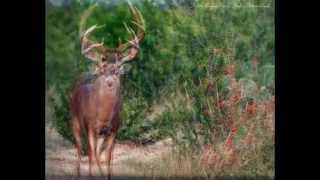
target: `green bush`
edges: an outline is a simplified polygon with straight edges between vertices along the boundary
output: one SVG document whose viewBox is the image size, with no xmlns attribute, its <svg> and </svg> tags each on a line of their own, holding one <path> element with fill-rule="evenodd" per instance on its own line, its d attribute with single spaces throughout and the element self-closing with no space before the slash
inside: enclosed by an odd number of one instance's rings
<svg viewBox="0 0 320 180">
<path fill-rule="evenodd" d="M 204 8 L 206 1 L 179 1 L 175 3 L 168 1 L 167 6 L 159 6 L 153 5 L 152 1 L 142 1 L 136 4 L 143 15 L 146 23 L 146 36 L 141 46 L 141 51 L 136 60 L 130 63 L 132 67 L 130 72 L 122 79 L 122 90 L 123 106 L 121 114 L 122 125 L 117 136 L 119 140 L 129 140 L 137 142 L 154 141 L 167 137 L 171 137 L 183 147 L 198 148 L 205 144 L 224 140 L 227 136 L 230 129 L 228 125 L 227 115 L 232 111 L 230 104 L 226 104 L 226 108 L 218 108 L 217 104 L 222 100 L 229 101 L 233 94 L 232 85 L 232 78 L 226 75 L 226 69 L 235 65 L 234 78 L 242 85 L 246 99 L 253 99 L 259 102 L 271 100 L 274 94 L 274 16 L 273 8 Z M 69 96 L 71 87 L 80 74 L 88 70 L 90 62 L 81 56 L 79 40 L 79 26 L 81 17 L 86 9 L 94 3 L 90 1 L 81 2 L 72 1 L 71 5 L 64 7 L 49 7 L 47 16 L 46 55 L 47 83 L 48 87 L 56 87 L 56 95 L 49 104 L 55 111 L 55 125 L 61 135 L 68 140 L 73 141 L 72 135 L 69 102 Z M 93 34 L 93 40 L 102 41 L 110 47 L 115 47 L 119 41 L 124 42 L 129 37 L 122 23 L 130 24 L 131 16 L 128 6 L 124 3 L 109 5 L 99 1 L 98 6 L 87 21 L 86 28 L 94 24 L 106 25 Z M 164 109 L 152 121 L 148 118 L 156 110 L 155 104 Z M 244 99 L 237 107 L 237 111 L 242 111 L 247 103 Z M 252 61 L 255 56 L 257 60 L 257 70 Z M 213 48 L 222 51 L 212 55 Z M 236 112 L 235 117 L 239 116 L 240 112 Z M 185 109 L 188 103 L 189 109 Z"/>
</svg>

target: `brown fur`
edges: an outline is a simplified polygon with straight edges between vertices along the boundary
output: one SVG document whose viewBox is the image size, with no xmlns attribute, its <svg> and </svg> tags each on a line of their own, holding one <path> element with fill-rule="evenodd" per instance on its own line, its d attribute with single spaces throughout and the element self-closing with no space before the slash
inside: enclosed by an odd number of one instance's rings
<svg viewBox="0 0 320 180">
<path fill-rule="evenodd" d="M 72 121 L 73 133 L 76 141 L 76 145 L 78 156 L 77 172 L 80 176 L 81 146 L 81 134 L 83 130 L 87 136 L 88 140 L 89 172 L 90 176 L 92 173 L 92 163 L 95 159 L 100 170 L 100 173 L 102 173 L 99 156 L 102 144 L 97 144 L 100 137 L 106 142 L 106 151 L 108 174 L 110 177 L 111 171 L 110 164 L 115 136 L 120 124 L 119 114 L 120 108 L 120 77 L 119 68 L 114 64 L 108 64 L 103 67 L 102 73 L 98 75 L 96 79 L 91 83 L 80 80 L 73 89 L 71 99 L 71 105 Z"/>
</svg>

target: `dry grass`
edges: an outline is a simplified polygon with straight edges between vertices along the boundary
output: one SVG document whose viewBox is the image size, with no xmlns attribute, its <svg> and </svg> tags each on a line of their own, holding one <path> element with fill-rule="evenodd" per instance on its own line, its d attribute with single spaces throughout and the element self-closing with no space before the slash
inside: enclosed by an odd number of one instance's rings
<svg viewBox="0 0 320 180">
<path fill-rule="evenodd" d="M 245 101 L 244 86 L 241 81 L 237 81 L 234 77 L 234 68 L 230 66 L 226 68 L 226 76 L 231 79 L 231 94 L 230 98 L 222 100 L 216 104 L 217 108 L 207 109 L 208 112 L 212 117 L 217 109 L 226 110 L 226 108 L 228 113 L 224 122 L 228 131 L 227 137 L 221 140 L 221 136 L 213 137 L 213 144 L 208 144 L 204 147 L 200 147 L 201 152 L 194 152 L 184 149 L 182 150 L 184 155 L 179 154 L 172 152 L 165 154 L 155 162 L 143 164 L 135 164 L 136 169 L 139 174 L 147 176 L 163 176 L 167 177 L 178 176 L 188 176 L 192 177 L 201 176 L 245 176 L 254 177 L 261 176 L 270 178 L 274 178 L 274 98 L 270 100 L 259 100 Z M 245 107 L 239 104 L 246 101 Z M 180 96 L 176 96 L 178 100 Z"/>
</svg>

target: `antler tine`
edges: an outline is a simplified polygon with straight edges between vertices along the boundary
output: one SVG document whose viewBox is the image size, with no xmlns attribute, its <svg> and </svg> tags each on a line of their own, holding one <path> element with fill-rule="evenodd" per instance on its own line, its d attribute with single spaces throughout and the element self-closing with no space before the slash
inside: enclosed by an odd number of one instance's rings
<svg viewBox="0 0 320 180">
<path fill-rule="evenodd" d="M 145 23 L 142 15 L 140 11 L 135 7 L 134 6 L 135 12 L 134 10 L 135 14 L 134 12 L 135 20 L 137 20 L 132 22 L 138 27 L 138 36 L 139 42 L 143 40 L 145 33 Z"/>
<path fill-rule="evenodd" d="M 85 11 L 82 15 L 80 19 L 80 23 L 79 30 L 80 36 L 81 52 L 85 57 L 97 63 L 100 61 L 100 57 L 99 53 L 104 49 L 102 43 L 96 43 L 89 39 L 88 36 L 99 26 L 95 25 L 94 25 L 89 28 L 85 30 L 84 28 L 86 24 L 88 17 L 92 14 L 93 10 L 97 7 L 97 4 L 94 4 Z"/>
<path fill-rule="evenodd" d="M 81 48 L 81 53 L 87 58 L 95 62 L 99 63 L 101 60 L 101 54 L 104 52 L 105 48 L 103 47 L 103 43 L 96 43 L 89 39 L 88 37 L 94 30 L 98 28 L 98 26 L 96 25 L 94 25 L 92 26 L 86 30 L 80 38 Z"/>
<path fill-rule="evenodd" d="M 97 4 L 94 4 L 94 5 L 90 7 L 85 11 L 81 17 L 80 22 L 80 27 L 79 31 L 80 33 L 81 53 L 87 58 L 97 63 L 101 62 L 103 54 L 105 54 L 109 52 L 116 52 L 120 51 L 116 48 L 108 48 L 104 46 L 103 47 L 103 43 L 97 43 L 89 39 L 89 35 L 95 30 L 104 26 L 100 26 L 94 25 L 92 26 L 86 30 L 84 30 L 84 28 L 86 24 L 88 18 L 96 7 L 97 7 Z"/>
<path fill-rule="evenodd" d="M 134 35 L 133 39 L 129 40 L 127 41 L 129 42 L 119 45 L 118 49 L 121 51 L 124 51 L 133 46 L 134 46 L 138 47 L 140 41 L 141 42 L 143 40 L 145 32 L 145 25 L 143 17 L 140 12 L 136 7 L 133 7 L 129 2 L 129 6 L 131 11 L 133 15 L 134 21 L 131 22 L 134 24 L 135 24 L 138 30 L 137 31 L 137 36 L 131 29 L 126 27 L 128 31 Z"/>
<path fill-rule="evenodd" d="M 145 33 L 145 25 L 143 17 L 140 12 L 137 8 L 132 6 L 129 1 L 129 6 L 131 11 L 133 15 L 133 19 L 132 23 L 137 27 L 137 32 L 126 26 L 127 30 L 132 34 L 133 34 L 133 38 L 126 43 L 120 45 L 116 48 L 110 48 L 104 47 L 103 42 L 99 43 L 93 41 L 89 39 L 89 35 L 95 30 L 100 27 L 96 25 L 91 26 L 91 27 L 84 31 L 83 30 L 85 26 L 86 20 L 93 10 L 96 5 L 92 6 L 85 12 L 81 18 L 80 25 L 80 33 L 81 53 L 87 58 L 94 62 L 98 65 L 103 61 L 101 60 L 107 56 L 105 55 L 116 53 L 119 58 L 118 63 L 123 63 L 127 61 L 132 60 L 137 54 L 139 50 L 139 43 L 143 40 Z"/>
<path fill-rule="evenodd" d="M 122 44 L 117 48 L 122 52 L 123 57 L 118 62 L 120 65 L 124 63 L 133 59 L 138 54 L 139 50 L 139 43 L 143 40 L 145 33 L 145 26 L 143 17 L 138 9 L 129 4 L 131 11 L 133 15 L 134 19 L 133 23 L 137 26 L 137 33 L 135 33 L 135 31 L 125 25 L 126 28 L 129 33 L 133 34 L 133 39 L 129 40 L 127 43 L 123 44 Z M 130 48 L 129 49 L 129 50 L 126 49 Z"/>
</svg>

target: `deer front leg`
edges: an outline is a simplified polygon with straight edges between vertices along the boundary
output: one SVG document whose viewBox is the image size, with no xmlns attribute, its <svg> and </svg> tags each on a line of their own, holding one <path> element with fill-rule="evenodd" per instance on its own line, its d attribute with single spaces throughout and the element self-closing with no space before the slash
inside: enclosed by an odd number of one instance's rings
<svg viewBox="0 0 320 180">
<path fill-rule="evenodd" d="M 92 176 L 92 165 L 93 157 L 97 156 L 95 154 L 95 142 L 96 144 L 94 134 L 92 131 L 89 131 L 88 134 L 88 152 L 89 168 L 89 176 Z"/>
<path fill-rule="evenodd" d="M 103 173 L 100 160 L 101 148 L 104 141 L 104 138 L 98 138 L 97 143 L 96 149 L 96 153 L 95 155 L 97 156 L 95 156 L 98 167 L 101 175 L 103 175 Z"/>
<path fill-rule="evenodd" d="M 73 122 L 73 133 L 75 140 L 75 144 L 77 152 L 77 166 L 76 164 L 77 170 L 77 175 L 80 176 L 80 171 L 81 155 L 81 148 L 82 150 L 81 143 L 81 133 L 80 129 L 79 122 L 78 120 L 74 118 L 72 122 Z"/>
<path fill-rule="evenodd" d="M 110 165 L 111 165 L 112 155 L 114 144 L 115 135 L 113 132 L 111 135 L 106 138 L 106 160 L 107 172 L 108 180 L 111 180 L 112 169 Z"/>
</svg>

